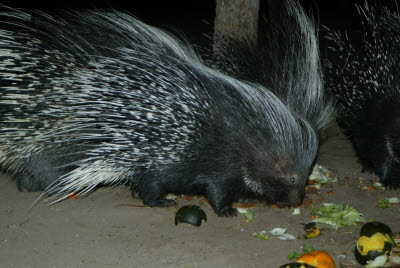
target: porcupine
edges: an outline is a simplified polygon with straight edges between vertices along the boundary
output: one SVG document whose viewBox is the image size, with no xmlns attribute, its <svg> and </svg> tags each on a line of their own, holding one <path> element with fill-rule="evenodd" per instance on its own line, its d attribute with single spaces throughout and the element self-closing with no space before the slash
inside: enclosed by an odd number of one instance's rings
<svg viewBox="0 0 400 268">
<path fill-rule="evenodd" d="M 218 69 L 225 73 L 238 79 L 254 82 L 260 84 L 278 96 L 296 115 L 309 123 L 316 133 L 328 126 L 332 120 L 333 106 L 331 98 L 325 96 L 323 85 L 323 78 L 319 52 L 317 30 L 312 18 L 307 16 L 299 2 L 291 0 L 287 1 L 268 1 L 270 5 L 262 6 L 260 12 L 261 16 L 258 25 L 257 32 L 246 36 L 231 36 L 222 34 L 219 38 L 220 42 L 214 49 L 212 64 Z"/>
<path fill-rule="evenodd" d="M 383 184 L 389 188 L 399 188 L 400 182 L 400 80 L 398 75 L 400 71 L 400 19 L 396 3 L 388 0 L 384 5 L 367 1 L 357 7 L 362 18 L 363 32 L 361 44 L 357 46 L 354 40 L 350 40 L 349 36 L 336 31 L 330 31 L 327 37 L 331 42 L 329 61 L 327 65 L 327 87 L 337 100 L 337 110 L 339 123 L 348 134 L 363 167 L 363 171 L 374 172 Z"/>
<path fill-rule="evenodd" d="M 44 191 L 43 195 L 52 195 L 56 202 L 65 198 L 72 192 L 83 196 L 100 184 L 112 185 L 124 182 L 143 199 L 144 204 L 151 206 L 170 206 L 175 202 L 162 196 L 167 193 L 205 194 L 216 213 L 221 216 L 235 215 L 237 211 L 231 206 L 234 201 L 249 195 L 280 206 L 300 205 L 305 195 L 305 184 L 318 147 L 318 139 L 309 123 L 298 116 L 273 94 L 258 84 L 240 81 L 217 71 L 203 63 L 191 47 L 162 30 L 149 26 L 128 15 L 118 11 L 83 10 L 66 12 L 60 17 L 39 12 L 12 10 L 0 14 L 0 110 L 0 161 L 2 169 L 12 175 L 21 191 Z"/>
</svg>

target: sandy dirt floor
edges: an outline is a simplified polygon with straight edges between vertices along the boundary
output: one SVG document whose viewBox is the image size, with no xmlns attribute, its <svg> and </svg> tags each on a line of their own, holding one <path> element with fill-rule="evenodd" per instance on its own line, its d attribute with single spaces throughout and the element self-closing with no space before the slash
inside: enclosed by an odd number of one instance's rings
<svg viewBox="0 0 400 268">
<path fill-rule="evenodd" d="M 0 267 L 189 267 L 277 267 L 288 262 L 287 255 L 294 250 L 298 251 L 306 243 L 317 249 L 326 250 L 335 260 L 337 267 L 341 265 L 337 255 L 344 254 L 348 257 L 342 263 L 356 267 L 353 253 L 353 249 L 361 224 L 356 227 L 347 227 L 336 230 L 327 225 L 320 225 L 322 232 L 320 236 L 306 240 L 302 238 L 304 224 L 312 220 L 307 206 L 301 208 L 302 215 L 292 215 L 292 210 L 260 205 L 252 209 L 256 219 L 247 223 L 243 214 L 232 218 L 218 218 L 202 196 L 196 199 L 178 198 L 178 205 L 197 204 L 205 210 L 209 221 L 198 227 L 183 223 L 175 225 L 173 221 L 177 208 L 157 208 L 141 207 L 141 200 L 132 198 L 128 190 L 121 188 L 103 188 L 83 199 L 68 200 L 49 207 L 40 202 L 28 213 L 32 203 L 39 197 L 40 193 L 23 193 L 18 191 L 15 185 L 5 174 L 0 177 Z M 386 210 L 377 207 L 378 198 L 400 196 L 400 191 L 379 190 L 366 191 L 361 187 L 372 185 L 373 174 L 360 173 L 360 166 L 349 142 L 336 128 L 332 128 L 320 149 L 318 163 L 336 172 L 339 176 L 339 181 L 323 187 L 316 192 L 308 193 L 308 198 L 312 198 L 314 206 L 321 207 L 323 202 L 351 205 L 367 218 L 383 222 L 390 226 L 393 231 L 400 231 L 400 205 L 394 205 Z M 253 232 L 272 229 L 276 227 L 287 228 L 287 232 L 299 238 L 295 241 L 284 241 L 274 238 L 266 241 L 252 237 Z M 359 177 L 363 178 L 363 184 L 359 182 Z"/>
</svg>

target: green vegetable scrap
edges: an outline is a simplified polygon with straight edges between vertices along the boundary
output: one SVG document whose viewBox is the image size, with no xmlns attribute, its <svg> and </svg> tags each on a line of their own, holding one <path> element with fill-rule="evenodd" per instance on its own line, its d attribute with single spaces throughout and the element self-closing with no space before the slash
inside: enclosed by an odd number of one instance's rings
<svg viewBox="0 0 400 268">
<path fill-rule="evenodd" d="M 383 209 L 391 207 L 390 206 L 389 200 L 388 200 L 385 198 L 379 198 L 378 203 L 378 207 Z"/>
<path fill-rule="evenodd" d="M 245 217 L 248 222 L 252 221 L 253 219 L 254 221 L 255 216 L 253 212 L 250 210 L 242 208 L 237 208 L 238 212 L 244 214 Z"/>
<path fill-rule="evenodd" d="M 315 165 L 313 169 L 312 173 L 309 177 L 309 180 L 314 181 L 318 182 L 317 183 L 313 185 L 313 188 L 319 189 L 321 186 L 321 184 L 324 184 L 336 182 L 338 181 L 338 176 L 332 178 L 329 170 L 321 165 Z"/>
<path fill-rule="evenodd" d="M 293 211 L 292 215 L 300 215 L 301 213 L 300 208 L 295 208 Z"/>
<path fill-rule="evenodd" d="M 314 252 L 315 250 L 313 247 L 307 244 L 304 244 L 304 246 L 302 248 L 303 253 L 307 253 Z"/>
<path fill-rule="evenodd" d="M 293 251 L 289 253 L 287 257 L 287 259 L 291 260 L 298 259 L 302 254 L 297 251 Z"/>
<path fill-rule="evenodd" d="M 254 237 L 265 240 L 269 240 L 271 238 L 266 235 L 267 232 L 265 231 L 261 231 L 259 232 L 255 232 L 251 235 Z"/>
<path fill-rule="evenodd" d="M 337 204 L 338 205 L 330 204 L 325 206 L 318 209 L 315 209 L 313 205 L 310 205 L 310 213 L 316 217 L 312 222 L 318 222 L 327 224 L 331 225 L 335 229 L 346 226 L 356 226 L 356 222 L 365 222 L 365 220 L 360 213 L 356 211 L 353 207 L 349 206 L 343 207 L 343 205 Z"/>
<path fill-rule="evenodd" d="M 307 244 L 304 244 L 304 246 L 302 248 L 303 253 L 297 252 L 299 251 L 294 251 L 290 252 L 288 256 L 286 257 L 290 260 L 297 259 L 302 255 L 306 253 L 309 253 L 315 251 L 315 249 L 311 246 Z"/>
</svg>

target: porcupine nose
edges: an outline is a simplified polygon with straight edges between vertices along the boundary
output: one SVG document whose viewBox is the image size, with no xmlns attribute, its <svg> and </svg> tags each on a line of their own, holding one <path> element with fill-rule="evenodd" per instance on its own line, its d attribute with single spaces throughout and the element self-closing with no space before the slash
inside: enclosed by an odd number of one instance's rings
<svg viewBox="0 0 400 268">
<path fill-rule="evenodd" d="M 277 206 L 281 208 L 286 207 L 295 207 L 301 205 L 304 199 L 306 194 L 304 189 L 295 189 L 288 192 L 286 198 L 278 201 L 276 203 Z"/>
</svg>

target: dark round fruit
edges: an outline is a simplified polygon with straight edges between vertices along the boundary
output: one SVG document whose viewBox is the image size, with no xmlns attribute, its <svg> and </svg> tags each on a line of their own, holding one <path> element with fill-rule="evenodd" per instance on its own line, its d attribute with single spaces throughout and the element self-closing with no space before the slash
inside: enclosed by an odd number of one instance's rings
<svg viewBox="0 0 400 268">
<path fill-rule="evenodd" d="M 373 235 L 378 232 L 384 234 L 382 235 L 388 234 L 390 238 L 391 237 L 393 236 L 392 229 L 391 231 L 390 227 L 383 223 L 379 222 L 369 222 L 365 224 L 364 224 L 360 230 L 360 237 L 363 236 L 371 237 Z"/>
<path fill-rule="evenodd" d="M 193 205 L 188 205 L 180 208 L 177 212 L 175 216 L 175 222 L 176 226 L 179 223 L 183 222 L 191 224 L 196 226 L 200 226 L 203 220 L 207 222 L 207 218 L 205 213 L 199 206 Z"/>
<path fill-rule="evenodd" d="M 367 222 L 360 230 L 360 236 L 355 247 L 354 251 L 356 260 L 361 264 L 365 265 L 369 260 L 373 261 L 375 258 L 388 252 L 390 253 L 392 249 L 393 244 L 392 239 L 393 234 L 390 228 L 386 224 L 378 222 Z M 377 248 L 372 250 L 372 249 L 367 252 L 364 247 L 367 246 L 371 248 Z"/>
<path fill-rule="evenodd" d="M 285 264 L 279 267 L 280 268 L 316 268 L 316 267 L 305 263 L 293 262 L 291 263 Z"/>
</svg>

